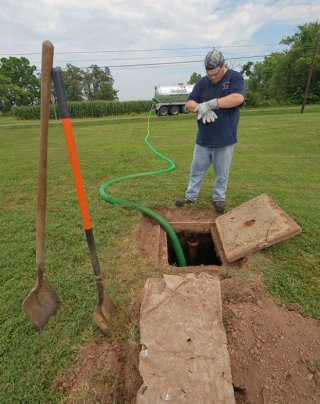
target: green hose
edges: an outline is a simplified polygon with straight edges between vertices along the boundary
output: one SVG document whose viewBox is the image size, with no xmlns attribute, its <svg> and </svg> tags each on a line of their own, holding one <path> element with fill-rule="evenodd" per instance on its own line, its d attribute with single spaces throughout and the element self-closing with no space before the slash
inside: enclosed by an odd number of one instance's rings
<svg viewBox="0 0 320 404">
<path fill-rule="evenodd" d="M 135 178 L 143 176 L 159 174 L 169 172 L 177 168 L 176 167 L 175 163 L 168 158 L 157 152 L 155 148 L 149 143 L 148 139 L 150 136 L 150 118 L 152 110 L 151 108 L 148 116 L 147 133 L 145 140 L 145 142 L 152 152 L 156 154 L 160 158 L 166 161 L 169 165 L 169 167 L 165 169 L 147 172 L 133 174 L 116 178 L 106 182 L 100 186 L 99 191 L 100 197 L 107 202 L 124 207 L 137 209 L 157 221 L 166 232 L 171 240 L 173 248 L 174 249 L 179 266 L 186 266 L 186 262 L 180 242 L 175 232 L 168 222 L 161 216 L 150 209 L 145 207 L 141 204 L 113 196 L 107 194 L 106 189 L 112 185 L 121 181 Z"/>
</svg>

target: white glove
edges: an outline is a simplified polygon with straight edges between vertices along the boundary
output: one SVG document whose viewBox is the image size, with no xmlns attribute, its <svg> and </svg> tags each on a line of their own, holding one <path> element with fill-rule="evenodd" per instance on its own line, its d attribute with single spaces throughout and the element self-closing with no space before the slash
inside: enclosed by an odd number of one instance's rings
<svg viewBox="0 0 320 404">
<path fill-rule="evenodd" d="M 217 119 L 218 119 L 218 117 L 213 110 L 209 110 L 202 115 L 198 114 L 197 120 L 202 119 L 203 124 L 213 122 Z"/>
<path fill-rule="evenodd" d="M 210 110 L 218 107 L 218 102 L 216 98 L 199 104 L 198 105 L 195 109 L 196 112 L 198 112 L 198 116 L 201 115 L 201 116 Z"/>
</svg>

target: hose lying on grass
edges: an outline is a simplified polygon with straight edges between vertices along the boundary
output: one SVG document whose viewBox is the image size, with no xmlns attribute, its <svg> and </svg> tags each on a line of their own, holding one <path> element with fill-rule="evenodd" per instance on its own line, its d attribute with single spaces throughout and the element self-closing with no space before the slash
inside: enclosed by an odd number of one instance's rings
<svg viewBox="0 0 320 404">
<path fill-rule="evenodd" d="M 108 181 L 101 185 L 99 189 L 99 194 L 101 198 L 107 202 L 124 207 L 137 209 L 146 215 L 152 218 L 159 223 L 161 227 L 165 230 L 172 243 L 172 246 L 175 252 L 177 260 L 179 266 L 186 266 L 186 260 L 179 240 L 175 232 L 168 222 L 163 217 L 152 210 L 143 206 L 139 203 L 116 197 L 107 194 L 107 188 L 116 183 L 118 183 L 124 180 L 136 178 L 144 176 L 160 174 L 172 171 L 172 170 L 177 169 L 175 163 L 168 158 L 159 153 L 149 142 L 148 139 L 150 136 L 150 118 L 152 110 L 151 109 L 148 116 L 147 135 L 144 141 L 153 153 L 168 163 L 169 167 L 165 169 L 139 173 L 119 177 Z"/>
</svg>

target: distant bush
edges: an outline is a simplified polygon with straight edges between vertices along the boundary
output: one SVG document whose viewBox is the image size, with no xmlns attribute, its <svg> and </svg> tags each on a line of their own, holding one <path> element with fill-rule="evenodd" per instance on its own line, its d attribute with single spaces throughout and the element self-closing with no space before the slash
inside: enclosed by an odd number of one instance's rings
<svg viewBox="0 0 320 404">
<path fill-rule="evenodd" d="M 112 116 L 128 114 L 135 114 L 147 112 L 149 111 L 152 105 L 152 100 L 148 101 L 97 101 L 69 102 L 68 105 L 71 118 L 95 118 L 107 116 Z M 19 119 L 27 120 L 40 119 L 40 106 L 26 106 L 16 107 L 14 110 L 14 116 Z M 50 114 L 50 118 L 54 119 L 56 115 L 59 119 L 59 110 L 57 104 L 51 105 Z"/>
</svg>

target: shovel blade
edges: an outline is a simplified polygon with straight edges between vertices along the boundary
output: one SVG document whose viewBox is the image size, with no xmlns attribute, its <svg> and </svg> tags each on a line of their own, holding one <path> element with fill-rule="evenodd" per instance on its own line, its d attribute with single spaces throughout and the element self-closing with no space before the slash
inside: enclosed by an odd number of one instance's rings
<svg viewBox="0 0 320 404">
<path fill-rule="evenodd" d="M 96 305 L 93 316 L 95 322 L 100 329 L 104 334 L 107 334 L 108 328 L 108 322 L 110 322 L 112 316 L 115 311 L 115 307 L 112 301 L 109 296 L 105 293 L 104 296 L 102 303 Z"/>
<path fill-rule="evenodd" d="M 42 330 L 49 320 L 51 316 L 55 314 L 58 308 L 58 298 L 49 281 L 44 277 L 39 285 L 36 286 L 30 293 L 23 302 L 22 306 L 24 310 L 35 327 L 38 331 Z"/>
</svg>

